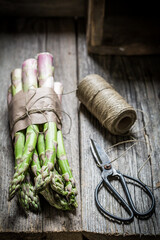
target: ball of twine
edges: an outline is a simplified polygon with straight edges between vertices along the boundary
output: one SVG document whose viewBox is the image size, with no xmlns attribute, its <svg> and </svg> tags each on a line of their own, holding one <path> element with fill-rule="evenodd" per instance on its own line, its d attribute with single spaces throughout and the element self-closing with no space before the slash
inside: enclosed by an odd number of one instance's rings
<svg viewBox="0 0 160 240">
<path fill-rule="evenodd" d="M 115 91 L 109 83 L 104 79 L 98 75 L 92 74 L 85 77 L 80 83 L 77 90 L 77 96 L 79 99 L 95 117 L 99 120 L 101 124 L 105 127 L 113 134 L 118 135 L 122 135 L 128 132 L 131 127 L 134 123 L 136 119 L 136 113 L 132 106 L 129 105 L 119 93 Z"/>
</svg>

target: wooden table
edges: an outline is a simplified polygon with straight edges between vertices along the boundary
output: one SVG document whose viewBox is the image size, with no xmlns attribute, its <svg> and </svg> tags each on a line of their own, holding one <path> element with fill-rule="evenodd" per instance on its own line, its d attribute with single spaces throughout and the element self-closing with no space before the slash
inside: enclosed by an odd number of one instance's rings
<svg viewBox="0 0 160 240">
<path fill-rule="evenodd" d="M 74 92 L 63 96 L 63 109 L 72 117 L 72 127 L 69 135 L 65 135 L 65 144 L 69 159 L 77 184 L 79 194 L 78 199 L 79 206 L 75 213 L 70 213 L 59 211 L 51 207 L 42 198 L 42 212 L 38 215 L 30 214 L 27 219 L 18 206 L 16 197 L 10 202 L 7 201 L 8 193 L 8 187 L 14 172 L 14 161 L 11 140 L 8 125 L 8 117 L 6 97 L 8 87 L 10 83 L 10 73 L 13 68 L 20 67 L 22 62 L 27 58 L 34 57 L 38 52 L 45 51 L 49 51 L 54 55 L 55 75 L 55 80 L 63 82 L 65 93 L 75 90 L 79 81 L 88 74 L 93 73 L 99 74 L 109 81 L 122 96 L 135 108 L 141 109 L 145 114 L 138 113 L 138 120 L 135 126 L 134 131 L 144 130 L 135 134 L 138 139 L 148 141 L 148 145 L 142 142 L 132 148 L 122 157 L 114 162 L 113 166 L 126 174 L 137 177 L 137 172 L 150 153 L 151 159 L 141 171 L 141 177 L 144 182 L 155 187 L 160 180 L 160 173 L 159 169 L 160 163 L 159 159 L 160 147 L 159 143 L 160 127 L 159 113 L 160 103 L 160 77 L 159 56 L 132 57 L 104 56 L 88 55 L 86 49 L 85 24 L 84 20 L 64 19 L 1 19 L 0 34 L 0 64 L 1 68 L 0 75 L 1 90 L 0 99 L 0 149 L 1 153 L 0 170 L 0 184 L 1 188 L 0 201 L 0 239 L 81 239 L 85 238 L 90 239 L 121 239 L 124 235 L 128 239 L 137 239 L 141 236 L 145 239 L 150 239 L 160 235 L 160 189 L 153 190 L 156 200 L 156 211 L 150 219 L 145 221 L 134 219 L 134 222 L 128 225 L 117 224 L 103 217 L 98 211 L 95 205 L 94 198 L 94 190 L 100 179 L 100 171 L 97 167 L 90 152 L 89 139 L 91 137 L 96 140 L 103 146 L 107 148 L 113 144 L 127 139 L 120 137 L 112 136 L 107 130 L 103 128 L 95 118 L 88 112 L 84 106 L 79 106 L 79 103 Z M 117 203 L 106 191 L 102 191 L 100 198 L 104 206 L 109 210 L 117 214 L 125 216 L 126 215 Z M 128 184 L 136 204 L 143 210 L 148 204 L 148 199 L 140 189 L 137 190 L 133 184 Z M 112 159 L 121 155 L 130 144 L 123 145 L 114 148 L 109 154 Z M 64 115 L 65 124 L 63 132 L 67 132 L 69 128 L 69 119 Z M 121 191 L 121 185 L 115 182 L 114 186 Z"/>
</svg>

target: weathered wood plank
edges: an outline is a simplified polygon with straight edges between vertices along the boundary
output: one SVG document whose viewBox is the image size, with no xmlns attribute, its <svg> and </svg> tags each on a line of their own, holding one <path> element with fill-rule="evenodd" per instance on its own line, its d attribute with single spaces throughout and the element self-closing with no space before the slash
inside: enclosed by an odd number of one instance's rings
<svg viewBox="0 0 160 240">
<path fill-rule="evenodd" d="M 69 17 L 80 16 L 85 16 L 86 14 L 86 6 L 87 2 L 84 0 L 66 0 L 68 1 L 60 0 L 44 0 L 46 1 L 38 0 L 34 1 L 28 0 L 19 0 L 11 0 L 13 1 L 5 0 L 0 0 L 0 7 L 1 5 L 0 12 L 1 16 L 19 16 L 23 17 L 34 16 L 44 17 L 57 16 L 65 17 L 65 16 Z"/>
<path fill-rule="evenodd" d="M 107 133 L 94 117 L 87 111 L 85 107 L 81 106 L 80 111 L 80 130 L 81 134 L 80 153 L 82 159 L 81 162 L 81 173 L 82 201 L 82 228 L 85 232 L 92 233 L 114 234 L 123 232 L 123 227 L 118 225 L 112 224 L 100 215 L 95 205 L 94 198 L 94 190 L 101 178 L 100 175 L 100 171 L 97 167 L 94 161 L 90 151 L 90 145 L 89 138 L 91 137 L 96 140 L 103 146 L 107 146 L 108 140 L 103 140 L 107 135 Z M 79 71 L 79 80 L 86 76 L 87 74 L 92 73 L 97 73 L 104 77 L 103 63 L 104 65 L 104 57 L 96 56 L 95 58 L 87 56 L 86 45 L 85 46 L 84 25 L 81 21 L 79 25 L 78 38 L 78 49 Z M 103 204 L 107 206 L 107 202 L 110 202 L 114 199 L 109 195 L 105 194 L 105 199 L 101 195 L 101 200 Z M 111 204 L 106 208 L 112 211 L 112 206 Z M 105 64 L 110 63 L 110 58 L 108 58 Z M 91 237 L 91 234 L 87 234 L 85 233 L 87 237 Z M 112 137 L 108 134 L 109 138 Z M 98 67 L 100 63 L 101 67 Z M 119 209 L 117 209 L 117 210 L 119 214 Z"/>
<path fill-rule="evenodd" d="M 0 138 L 0 153 L 1 157 L 0 166 L 0 184 L 1 188 L 0 201 L 0 209 L 1 213 L 0 222 L 0 232 L 17 232 L 15 233 L 24 232 L 42 232 L 42 215 L 38 215 L 30 214 L 27 219 L 24 214 L 17 204 L 17 200 L 16 196 L 11 202 L 8 202 L 8 188 L 14 172 L 14 162 L 13 153 L 10 134 L 9 135 L 8 116 L 7 103 L 6 99 L 8 86 L 10 85 L 10 73 L 13 69 L 17 67 L 21 67 L 22 62 L 27 58 L 32 57 L 38 52 L 45 47 L 44 42 L 44 35 L 39 36 L 36 23 L 33 21 L 27 21 L 22 19 L 16 20 L 12 19 L 12 21 L 3 19 L 1 22 L 0 39 L 0 63 L 1 67 L 0 76 L 1 87 L 0 102 L 0 119 L 1 117 L 0 126 L 1 131 Z M 35 31 L 31 31 L 34 26 Z M 42 25 L 41 31 L 44 30 Z"/>
<path fill-rule="evenodd" d="M 159 57 L 150 57 L 142 58 L 137 59 L 133 58 L 129 61 L 127 61 L 127 69 L 126 66 L 126 60 L 124 57 L 124 67 L 126 70 L 128 76 L 132 79 L 134 79 L 134 86 L 136 94 L 136 101 L 138 105 L 138 108 L 142 109 L 147 116 L 142 119 L 142 125 L 146 124 L 145 138 L 149 140 L 149 145 L 147 149 L 139 149 L 139 154 L 142 150 L 142 156 L 144 155 L 140 162 L 137 162 L 137 167 L 139 168 L 145 160 L 147 155 L 146 153 L 151 154 L 151 162 L 147 163 L 141 172 L 141 176 L 143 181 L 150 185 L 153 185 L 155 187 L 160 178 L 159 167 L 159 159 L 157 155 L 160 150 L 158 142 L 159 134 L 159 109 L 160 111 L 159 104 L 159 99 L 158 97 L 160 84 L 159 82 L 160 72 L 158 64 Z M 156 214 L 150 219 L 146 223 L 142 221 L 139 222 L 140 230 L 143 232 L 148 234 L 149 232 L 154 233 L 157 235 L 160 233 L 159 227 L 160 221 L 160 204 L 159 200 L 160 194 L 160 189 L 155 189 L 154 193 L 156 200 Z M 146 201 L 143 194 L 143 201 Z"/>
<path fill-rule="evenodd" d="M 79 81 L 88 74 L 97 73 L 109 81 L 115 88 L 134 108 L 138 108 L 144 110 L 144 116 L 138 111 L 138 120 L 133 130 L 134 132 L 142 130 L 146 124 L 146 130 L 134 134 L 138 139 L 144 141 L 148 136 L 149 142 L 149 146 L 140 142 L 127 153 L 117 161 L 113 163 L 114 167 L 122 172 L 131 176 L 136 177 L 139 168 L 147 158 L 151 150 L 152 161 L 145 166 L 141 173 L 142 179 L 146 184 L 152 185 L 156 185 L 160 178 L 159 173 L 159 163 L 158 154 L 160 150 L 158 142 L 159 130 L 158 126 L 159 120 L 159 101 L 158 97 L 159 91 L 159 81 L 160 71 L 158 65 L 159 57 L 129 57 L 118 57 L 108 56 L 108 57 L 92 55 L 87 56 L 84 33 L 85 31 L 83 21 L 80 21 L 78 25 L 78 51 Z M 135 239 L 139 236 L 150 239 L 160 235 L 160 205 L 159 200 L 160 194 L 160 190 L 156 189 L 154 193 L 156 200 L 156 213 L 149 219 L 145 221 L 135 219 L 130 225 L 120 225 L 105 218 L 99 213 L 95 205 L 94 198 L 94 191 L 97 184 L 100 180 L 100 171 L 97 167 L 90 151 L 89 138 L 93 138 L 103 146 L 107 147 L 115 143 L 127 139 L 125 138 L 112 136 L 107 130 L 103 128 L 95 118 L 87 111 L 85 107 L 80 105 L 80 128 L 81 138 L 80 143 L 81 169 L 82 205 L 82 228 L 86 237 L 90 239 L 105 239 L 107 235 L 107 239 L 121 239 L 124 235 Z M 150 202 L 142 190 L 132 184 L 128 184 L 133 198 L 138 209 L 143 211 L 148 207 Z M 124 212 L 110 195 L 103 188 L 100 199 L 105 208 L 113 213 L 125 216 Z M 113 159 L 122 154 L 130 145 L 128 144 L 116 148 L 108 154 Z M 114 187 L 124 194 L 122 190 L 121 185 L 115 182 Z"/>
<path fill-rule="evenodd" d="M 78 192 L 78 209 L 73 213 L 58 211 L 49 206 L 45 207 L 43 214 L 43 232 L 81 232 L 81 213 L 80 190 L 80 178 L 79 157 L 78 122 L 77 104 L 78 104 L 77 99 L 74 94 L 63 95 L 62 103 L 63 111 L 69 114 L 72 119 L 72 124 L 70 134 L 64 135 L 65 139 L 65 144 L 66 150 L 68 157 L 69 162 L 76 180 Z M 60 19 L 62 20 L 54 20 L 54 24 L 52 20 L 47 20 L 47 36 L 46 47 L 47 51 L 52 52 L 54 56 L 55 74 L 55 81 L 59 81 L 63 83 L 64 89 L 64 93 L 76 89 L 77 84 L 76 65 L 76 48 L 75 29 L 74 20 Z M 63 132 L 66 133 L 69 131 L 70 126 L 70 122 L 68 118 L 65 113 L 63 114 L 64 120 L 64 127 Z M 80 237 L 82 237 L 77 235 L 76 234 L 76 238 Z"/>
</svg>

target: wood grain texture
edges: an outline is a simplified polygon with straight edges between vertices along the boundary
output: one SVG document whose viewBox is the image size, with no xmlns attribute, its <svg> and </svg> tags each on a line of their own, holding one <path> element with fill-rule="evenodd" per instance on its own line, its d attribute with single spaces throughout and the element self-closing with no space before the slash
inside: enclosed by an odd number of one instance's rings
<svg viewBox="0 0 160 240">
<path fill-rule="evenodd" d="M 0 221 L 0 230 L 1 234 L 0 238 L 4 238 L 13 235 L 17 239 L 22 235 L 24 239 L 33 238 L 41 239 L 45 237 L 45 239 L 66 239 L 66 234 L 63 232 L 67 232 L 70 239 L 81 239 L 81 220 L 80 187 L 79 151 L 78 146 L 78 125 L 77 100 L 74 95 L 64 96 L 63 103 L 64 111 L 68 113 L 74 121 L 71 129 L 70 134 L 64 136 L 65 140 L 66 151 L 68 155 L 69 162 L 73 170 L 79 194 L 78 197 L 78 209 L 72 213 L 59 211 L 50 206 L 43 198 L 41 199 L 42 211 L 39 215 L 29 214 L 28 219 L 16 204 L 17 200 L 16 198 L 9 204 L 7 200 L 8 196 L 8 187 L 14 172 L 14 162 L 12 146 L 9 131 L 8 122 L 7 103 L 6 99 L 7 89 L 10 83 L 10 73 L 13 68 L 20 67 L 23 61 L 27 58 L 33 57 L 39 52 L 48 50 L 54 55 L 55 73 L 55 80 L 63 83 L 64 87 L 64 91 L 68 92 L 72 87 L 76 88 L 77 83 L 76 66 L 76 45 L 74 24 L 74 20 L 67 19 L 63 20 L 47 20 L 41 19 L 37 20 L 33 19 L 27 20 L 23 19 L 7 20 L 3 19 L 0 33 L 0 49 L 1 53 L 0 60 L 2 70 L 0 74 L 0 78 L 1 86 L 3 90 L 0 95 L 0 99 L 1 103 L 0 108 L 0 114 L 1 118 L 0 125 L 1 132 L 0 137 L 0 149 L 1 153 L 0 170 L 0 184 L 1 188 L 0 203 L 1 214 Z M 70 126 L 69 120 L 64 113 L 64 134 L 69 130 Z"/>
<path fill-rule="evenodd" d="M 81 213 L 80 190 L 80 179 L 79 156 L 79 150 L 78 141 L 79 137 L 78 126 L 78 118 L 77 107 L 78 103 L 77 99 L 73 93 L 68 95 L 64 95 L 62 99 L 63 115 L 63 119 L 64 125 L 63 129 L 64 137 L 65 142 L 64 142 L 69 162 L 73 172 L 76 181 L 78 193 L 78 208 L 74 213 L 70 213 L 61 211 L 57 211 L 51 207 L 46 208 L 46 206 L 44 210 L 43 225 L 43 230 L 46 232 L 81 232 Z M 55 81 L 59 81 L 63 83 L 64 89 L 64 93 L 76 89 L 77 84 L 76 65 L 76 40 L 75 35 L 74 20 L 69 20 L 65 19 L 63 20 L 54 20 L 54 25 L 52 20 L 47 20 L 47 34 L 46 47 L 47 51 L 52 52 L 54 56 L 55 74 Z M 69 114 L 72 120 L 73 118 L 71 129 L 70 128 L 70 121 L 65 113 Z M 70 134 L 64 135 L 70 130 Z"/>
<path fill-rule="evenodd" d="M 67 16 L 71 17 L 78 16 L 85 16 L 87 7 L 86 8 L 87 1 L 83 0 L 66 0 L 68 1 L 62 0 L 44 0 L 46 1 L 38 0 L 33 1 L 31 0 L 11 0 L 13 1 L 5 0 L 0 0 L 0 7 L 1 5 L 0 12 L 1 16 L 22 16 L 20 17 L 37 16 L 42 17 L 59 16 L 63 17 Z"/>
<path fill-rule="evenodd" d="M 160 86 L 159 82 L 160 72 L 158 64 L 159 57 L 120 57 L 87 55 L 84 33 L 84 24 L 80 21 L 78 25 L 78 77 L 79 81 L 89 74 L 95 73 L 100 75 L 106 79 L 133 107 L 141 109 L 144 113 L 138 112 L 138 120 L 133 130 L 138 133 L 133 134 L 139 139 L 144 141 L 148 140 L 149 144 L 140 142 L 121 158 L 113 163 L 113 167 L 130 176 L 137 177 L 138 170 L 143 163 L 151 153 L 151 162 L 148 162 L 141 173 L 141 177 L 144 182 L 155 187 L 160 178 L 159 173 L 159 163 L 158 154 L 160 150 L 158 141 L 159 131 L 159 99 L 158 97 Z M 160 237 L 160 204 L 159 200 L 160 194 L 160 189 L 153 190 L 156 200 L 156 211 L 151 218 L 145 221 L 135 219 L 130 225 L 123 225 L 110 221 L 99 213 L 95 205 L 94 198 L 94 191 L 96 186 L 101 179 L 100 175 L 101 171 L 97 167 L 90 151 L 89 138 L 93 138 L 103 147 L 107 148 L 113 144 L 127 139 L 124 137 L 117 137 L 112 135 L 105 129 L 98 122 L 87 110 L 83 105 L 80 105 L 79 116 L 80 114 L 80 130 L 81 138 L 80 145 L 81 167 L 82 209 L 82 228 L 86 237 L 90 239 L 106 239 L 121 239 L 124 235 L 130 239 L 137 239 L 138 236 L 144 238 L 148 236 L 148 239 L 154 238 L 156 235 Z M 100 193 L 100 200 L 104 207 L 111 212 L 120 216 L 127 216 L 123 210 L 110 194 L 103 188 Z M 132 184 L 128 184 L 133 199 L 138 209 L 144 211 L 150 204 L 149 200 L 141 189 Z M 108 154 L 113 159 L 121 155 L 130 145 L 120 145 Z M 124 195 L 121 185 L 117 181 L 113 182 L 114 187 Z M 139 132 L 145 126 L 147 130 Z"/>
<path fill-rule="evenodd" d="M 95 0 L 89 0 L 88 7 L 88 20 L 87 37 L 88 38 L 87 40 L 88 44 L 94 47 L 94 46 L 98 46 L 101 45 L 103 38 L 103 28 L 105 9 L 105 0 L 99 0 L 101 1 Z"/>
<path fill-rule="evenodd" d="M 0 63 L 2 71 L 0 71 L 1 94 L 0 95 L 0 118 L 1 116 L 0 127 L 1 131 L 0 138 L 0 152 L 1 156 L 0 167 L 0 187 L 1 185 L 0 204 L 1 213 L 0 222 L 0 232 L 42 232 L 42 215 L 38 215 L 30 214 L 28 218 L 25 218 L 24 213 L 22 212 L 17 204 L 17 200 L 16 196 L 11 202 L 8 202 L 8 188 L 14 172 L 14 161 L 11 140 L 8 123 L 8 114 L 6 98 L 7 90 L 10 83 L 10 74 L 13 69 L 21 66 L 22 62 L 27 58 L 34 56 L 38 52 L 40 51 L 39 39 L 42 43 L 44 40 L 44 36 L 38 36 L 37 32 L 36 27 L 32 21 L 28 22 L 22 19 L 10 21 L 3 19 L 1 23 L 0 40 L 0 49 L 1 53 L 0 58 Z M 36 30 L 31 33 L 33 25 L 34 25 Z"/>
</svg>

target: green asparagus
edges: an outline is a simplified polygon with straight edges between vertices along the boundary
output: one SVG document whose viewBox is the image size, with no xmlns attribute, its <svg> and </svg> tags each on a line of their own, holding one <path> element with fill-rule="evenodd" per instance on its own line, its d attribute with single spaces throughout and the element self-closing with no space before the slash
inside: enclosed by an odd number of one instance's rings
<svg viewBox="0 0 160 240">
<path fill-rule="evenodd" d="M 21 158 L 21 163 L 17 165 L 17 167 L 11 184 L 9 190 L 9 201 L 13 198 L 20 187 L 21 184 L 24 180 L 26 172 L 29 167 L 36 144 L 37 140 L 38 130 L 38 126 L 36 125 L 31 125 L 27 128 L 26 135 L 26 140 L 22 157 Z M 22 68 L 22 73 L 23 89 L 24 91 L 28 91 L 29 89 L 33 89 L 37 87 L 37 61 L 34 59 L 28 59 L 23 63 Z M 12 94 L 14 94 L 14 87 L 12 90 Z M 14 84 L 11 85 L 15 86 Z"/>
<path fill-rule="evenodd" d="M 77 207 L 77 204 L 75 196 L 77 195 L 77 190 L 75 186 L 75 182 L 73 178 L 73 177 L 68 161 L 65 150 L 64 145 L 62 131 L 60 130 L 58 130 L 57 135 L 57 139 L 58 145 L 57 152 L 58 164 L 61 171 L 61 173 L 65 181 L 65 188 L 66 192 L 68 192 L 67 198 L 68 198 L 70 204 L 72 204 L 72 206 Z M 61 103 L 62 100 L 63 86 L 60 82 L 55 82 L 54 85 L 54 90 L 58 96 L 58 97 Z"/>
<path fill-rule="evenodd" d="M 34 189 L 29 172 L 27 172 L 26 175 L 25 180 L 21 185 L 20 190 L 18 192 L 18 196 L 20 204 L 26 213 L 30 210 L 34 212 L 36 212 L 40 211 L 40 201 L 38 195 L 36 194 L 35 193 Z"/>
<path fill-rule="evenodd" d="M 23 153 L 25 140 L 25 133 L 24 131 L 20 131 L 15 134 L 14 142 L 14 146 L 15 164 L 15 170 L 17 171 L 17 167 L 20 162 L 21 162 L 21 158 Z M 12 96 L 15 96 L 18 92 L 22 90 L 22 73 L 21 69 L 14 69 L 11 74 L 11 81 L 12 85 L 11 86 L 11 90 Z M 9 189 L 9 200 L 11 200 L 19 189 L 21 180 L 23 181 L 25 176 L 23 174 L 20 181 L 19 178 L 15 178 L 15 175 L 17 175 L 17 173 L 16 171 L 15 174 Z M 8 102 L 11 101 L 11 94 L 9 98 L 8 96 Z"/>
<path fill-rule="evenodd" d="M 78 206 L 76 200 L 75 196 L 77 195 L 77 190 L 75 186 L 75 182 L 73 178 L 73 177 L 68 161 L 65 150 L 64 145 L 62 131 L 59 130 L 57 133 L 57 140 L 58 144 L 57 151 L 57 155 L 59 167 L 61 168 L 62 174 L 63 177 L 66 183 L 65 190 L 68 191 L 68 197 L 70 204 L 71 204 L 75 207 L 77 207 Z"/>
<path fill-rule="evenodd" d="M 39 210 L 39 199 L 37 195 L 35 195 L 32 183 L 30 179 L 30 175 L 28 171 L 26 178 L 25 176 L 25 178 L 24 183 L 22 183 L 18 192 L 18 197 L 20 204 L 26 213 L 31 207 L 32 211 L 36 211 Z M 18 166 L 22 161 L 22 157 L 24 149 L 25 139 L 25 130 L 21 130 L 23 131 L 16 132 L 14 140 L 14 144 L 15 164 L 15 170 Z M 21 71 L 21 69 L 15 69 L 12 73 L 11 78 L 12 76 L 12 85 L 9 90 L 8 95 L 8 104 L 10 103 L 12 98 L 12 93 L 14 97 L 18 92 L 22 90 Z"/>
<path fill-rule="evenodd" d="M 9 189 L 9 201 L 13 198 L 18 190 L 18 197 L 20 204 L 26 213 L 30 210 L 36 212 L 40 210 L 40 202 L 37 194 L 40 193 L 48 201 L 50 205 L 62 210 L 73 210 L 77 205 L 76 197 L 77 191 L 71 170 L 68 161 L 65 150 L 62 132 L 59 128 L 58 130 L 55 122 L 48 122 L 41 125 L 31 124 L 26 130 L 20 131 L 15 134 L 14 142 L 15 164 L 15 173 Z M 12 73 L 12 85 L 8 91 L 8 105 L 11 101 L 13 96 L 22 90 L 26 93 L 33 88 L 33 94 L 37 86 L 37 76 L 39 87 L 48 87 L 54 89 L 61 103 L 63 88 L 62 84 L 58 82 L 54 83 L 53 73 L 54 69 L 53 64 L 53 56 L 49 53 L 41 53 L 37 55 L 37 60 L 33 59 L 27 59 L 23 64 L 22 69 L 15 69 Z M 35 189 L 31 179 L 30 170 L 34 176 Z"/>
<path fill-rule="evenodd" d="M 53 206 L 58 209 L 66 210 L 70 210 L 72 209 L 69 205 L 65 198 L 56 193 L 51 189 L 49 185 L 47 185 L 44 190 L 40 192 L 43 196 L 49 203 L 52 207 Z M 35 183 L 36 183 L 38 175 L 40 175 L 41 171 L 41 167 L 40 162 L 37 151 L 35 150 L 33 155 L 33 159 L 31 163 L 31 168 L 35 178 L 34 177 Z"/>
<path fill-rule="evenodd" d="M 55 168 L 54 169 L 51 176 L 51 180 L 49 179 L 51 187 L 52 187 L 52 189 L 58 193 L 62 194 L 63 196 L 67 195 L 67 193 L 64 189 L 64 185 L 61 175 L 57 172 Z M 44 134 L 42 133 L 40 134 L 39 134 L 37 146 L 38 148 L 38 154 L 40 159 L 41 165 L 43 168 L 45 161 L 45 141 Z M 36 182 L 36 184 L 34 185 L 39 185 L 39 183 L 37 183 L 38 180 L 39 182 L 39 178 L 40 180 L 42 175 L 40 173 L 38 178 L 37 176 Z"/>
<path fill-rule="evenodd" d="M 43 130 L 45 133 L 45 160 L 42 167 L 41 171 L 41 175 L 38 176 L 38 180 L 35 187 L 37 192 L 42 191 L 51 180 L 53 175 L 52 171 L 53 171 L 56 159 L 56 155 L 57 143 L 56 138 L 57 140 L 57 130 L 56 123 L 54 122 L 48 122 L 44 124 L 44 128 Z M 52 67 L 53 61 L 53 57 L 51 54 L 47 53 L 41 53 L 37 55 L 38 73 L 38 79 L 39 87 L 49 87 L 53 88 L 54 79 L 53 78 L 53 65 Z"/>
</svg>

